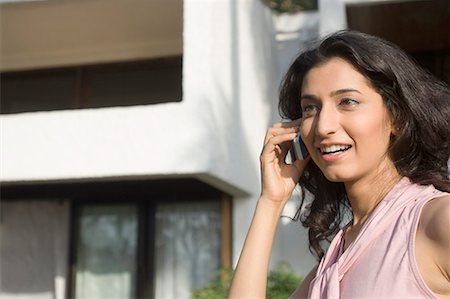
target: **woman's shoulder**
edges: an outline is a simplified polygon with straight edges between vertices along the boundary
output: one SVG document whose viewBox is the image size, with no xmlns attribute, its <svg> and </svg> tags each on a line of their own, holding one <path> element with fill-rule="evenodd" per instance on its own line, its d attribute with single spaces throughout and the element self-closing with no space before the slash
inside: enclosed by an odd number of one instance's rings
<svg viewBox="0 0 450 299">
<path fill-rule="evenodd" d="M 422 235 L 423 242 L 426 242 L 425 246 L 434 258 L 435 263 L 450 277 L 450 198 L 450 194 L 449 193 L 436 197 L 429 201 L 424 207 L 420 216 L 418 232 Z"/>
<path fill-rule="evenodd" d="M 435 294 L 439 294 L 449 296 L 450 278 L 450 193 L 439 195 L 427 202 L 423 208 L 420 216 L 415 245 L 416 260 L 422 277 L 426 283 Z"/>
<path fill-rule="evenodd" d="M 449 249 L 450 245 L 450 193 L 445 193 L 447 194 L 439 195 L 428 202 L 423 208 L 420 218 L 419 225 L 422 229 L 426 236 L 431 242 L 436 243 L 436 245 L 445 246 Z"/>
</svg>

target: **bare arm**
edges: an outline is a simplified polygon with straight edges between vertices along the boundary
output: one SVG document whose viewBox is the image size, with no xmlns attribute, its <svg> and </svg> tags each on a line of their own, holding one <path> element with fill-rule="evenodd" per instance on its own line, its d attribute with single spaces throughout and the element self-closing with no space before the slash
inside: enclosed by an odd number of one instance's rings
<svg viewBox="0 0 450 299">
<path fill-rule="evenodd" d="M 261 198 L 258 203 L 251 226 L 248 232 L 247 236 L 232 283 L 229 293 L 229 298 L 265 298 L 266 290 L 266 283 L 269 263 L 273 240 L 275 235 L 276 228 L 280 213 L 281 207 L 271 204 L 268 200 Z"/>
<path fill-rule="evenodd" d="M 270 257 L 275 234 L 280 215 L 285 204 L 291 195 L 305 166 L 308 161 L 296 161 L 291 165 L 287 165 L 284 161 L 292 141 L 299 130 L 300 120 L 287 123 L 276 124 L 267 132 L 264 147 L 260 157 L 262 178 L 262 189 L 261 196 L 258 201 L 251 225 L 247 235 L 229 292 L 229 298 L 266 298 L 266 284 Z"/>
</svg>

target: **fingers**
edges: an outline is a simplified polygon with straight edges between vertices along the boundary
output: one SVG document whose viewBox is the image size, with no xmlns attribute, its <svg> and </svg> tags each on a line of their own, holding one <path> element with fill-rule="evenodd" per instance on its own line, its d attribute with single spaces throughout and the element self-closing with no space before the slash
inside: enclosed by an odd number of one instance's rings
<svg viewBox="0 0 450 299">
<path fill-rule="evenodd" d="M 273 126 L 273 128 L 285 128 L 299 126 L 301 125 L 302 119 L 300 118 L 292 121 L 291 121 L 275 123 Z"/>
<path fill-rule="evenodd" d="M 301 119 L 288 122 L 277 123 L 267 130 L 264 142 L 264 147 L 261 156 L 262 159 L 269 158 L 271 160 L 276 157 L 271 155 L 274 154 L 278 157 L 285 157 L 292 145 L 292 141 L 296 136 L 300 130 Z"/>
<path fill-rule="evenodd" d="M 297 132 L 300 130 L 301 119 L 299 119 L 294 121 L 288 122 L 283 122 L 274 124 L 271 128 L 269 128 L 266 134 L 264 144 L 267 144 L 269 140 L 270 139 L 274 137 L 282 134 L 286 134 L 290 133 Z"/>
<path fill-rule="evenodd" d="M 278 156 L 285 156 L 290 148 L 292 140 L 296 137 L 298 130 L 294 130 L 293 132 L 290 132 L 274 136 L 268 139 L 263 149 L 262 156 L 265 156 L 273 152 Z"/>
<path fill-rule="evenodd" d="M 288 128 L 269 128 L 266 134 L 264 144 L 267 144 L 271 139 L 282 135 L 295 133 L 295 134 L 299 132 L 300 128 L 298 127 L 292 127 Z"/>
<path fill-rule="evenodd" d="M 267 143 L 268 144 L 281 146 L 286 145 L 282 143 L 285 143 L 287 141 L 292 141 L 296 136 L 298 131 L 293 131 L 295 132 L 291 132 L 275 136 L 269 139 Z"/>
</svg>

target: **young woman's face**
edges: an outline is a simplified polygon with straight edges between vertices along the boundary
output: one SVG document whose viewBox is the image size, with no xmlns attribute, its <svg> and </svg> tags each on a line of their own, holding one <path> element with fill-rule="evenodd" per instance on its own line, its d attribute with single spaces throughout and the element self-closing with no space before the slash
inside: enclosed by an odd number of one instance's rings
<svg viewBox="0 0 450 299">
<path fill-rule="evenodd" d="M 371 87 L 370 82 L 349 63 L 340 58 L 333 58 L 328 61 L 313 68 L 307 73 L 303 80 L 301 100 L 302 114 L 302 126 L 301 130 L 302 138 L 313 160 L 317 164 L 328 180 L 338 182 L 353 182 L 365 178 L 374 178 L 379 174 L 386 171 L 395 169 L 387 153 L 390 136 L 393 131 L 391 125 L 389 114 L 380 95 Z"/>
</svg>

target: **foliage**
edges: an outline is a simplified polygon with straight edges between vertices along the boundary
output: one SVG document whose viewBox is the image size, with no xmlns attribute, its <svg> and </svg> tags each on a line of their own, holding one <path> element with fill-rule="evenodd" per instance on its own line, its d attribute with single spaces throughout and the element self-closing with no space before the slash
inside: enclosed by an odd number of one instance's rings
<svg viewBox="0 0 450 299">
<path fill-rule="evenodd" d="M 293 13 L 301 11 L 310 10 L 317 10 L 318 6 L 317 1 L 319 0 L 262 0 L 264 4 L 265 4 L 273 10 L 277 12 L 278 13 Z"/>
<path fill-rule="evenodd" d="M 290 266 L 286 263 L 280 263 L 276 268 L 269 272 L 267 283 L 267 293 L 266 297 L 269 299 L 285 299 L 289 297 L 297 287 L 303 278 L 295 274 Z M 207 299 L 226 298 L 233 274 L 232 269 L 222 269 L 219 274 L 217 279 L 208 286 L 197 290 L 192 295 L 191 299 Z"/>
<path fill-rule="evenodd" d="M 296 275 L 293 271 L 289 264 L 285 263 L 280 263 L 276 268 L 269 273 L 267 285 L 267 298 L 272 299 L 284 299 L 289 297 L 298 286 L 303 279 L 302 277 Z"/>
<path fill-rule="evenodd" d="M 217 278 L 208 286 L 197 290 L 193 293 L 191 299 L 205 299 L 226 298 L 228 291 L 233 275 L 233 270 L 229 269 L 222 269 L 219 274 Z"/>
</svg>

